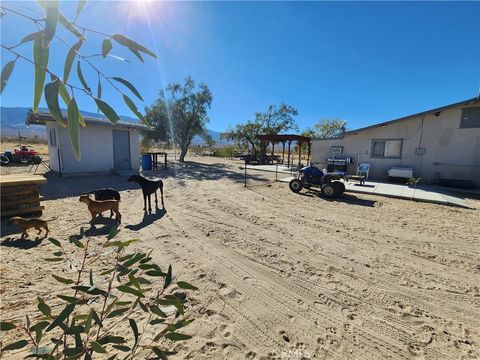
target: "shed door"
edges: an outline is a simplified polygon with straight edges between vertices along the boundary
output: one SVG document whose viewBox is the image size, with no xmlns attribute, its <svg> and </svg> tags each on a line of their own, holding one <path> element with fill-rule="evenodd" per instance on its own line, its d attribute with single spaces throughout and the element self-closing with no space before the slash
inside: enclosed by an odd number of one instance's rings
<svg viewBox="0 0 480 360">
<path fill-rule="evenodd" d="M 114 165 L 115 170 L 127 170 L 131 169 L 130 146 L 129 131 L 119 130 L 113 130 L 113 143 Z"/>
</svg>

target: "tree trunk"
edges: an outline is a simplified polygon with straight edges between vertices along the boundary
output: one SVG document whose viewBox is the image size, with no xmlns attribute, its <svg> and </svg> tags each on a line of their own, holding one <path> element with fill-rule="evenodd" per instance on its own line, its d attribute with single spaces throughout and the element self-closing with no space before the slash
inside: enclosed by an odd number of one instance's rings
<svg viewBox="0 0 480 360">
<path fill-rule="evenodd" d="M 179 160 L 180 162 L 184 162 L 185 161 L 185 157 L 187 153 L 188 149 L 186 146 L 185 148 L 181 148 L 181 151 Z"/>
</svg>

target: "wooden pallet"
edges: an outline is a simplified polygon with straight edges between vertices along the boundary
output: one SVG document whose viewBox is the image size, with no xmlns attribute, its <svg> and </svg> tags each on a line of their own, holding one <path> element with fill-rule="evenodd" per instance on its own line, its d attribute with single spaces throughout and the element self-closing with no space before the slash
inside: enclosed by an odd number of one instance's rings
<svg viewBox="0 0 480 360">
<path fill-rule="evenodd" d="M 40 175 L 24 174 L 15 174 L 13 175 L 4 175 L 0 177 L 1 197 L 1 216 L 8 216 L 32 213 L 41 213 L 44 208 L 40 203 L 44 198 L 40 194 L 40 185 L 47 183 L 47 179 Z"/>
</svg>

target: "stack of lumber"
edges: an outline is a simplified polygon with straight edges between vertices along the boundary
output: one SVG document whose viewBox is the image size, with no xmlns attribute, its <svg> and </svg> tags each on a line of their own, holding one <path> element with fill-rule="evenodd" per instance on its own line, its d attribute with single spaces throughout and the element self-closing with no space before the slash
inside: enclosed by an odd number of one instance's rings
<svg viewBox="0 0 480 360">
<path fill-rule="evenodd" d="M 1 216 L 12 216 L 30 213 L 40 214 L 44 208 L 40 203 L 44 198 L 40 195 L 40 185 L 47 183 L 47 179 L 41 175 L 23 174 L 13 174 L 11 175 L 2 175 L 0 178 L 1 200 Z"/>
</svg>

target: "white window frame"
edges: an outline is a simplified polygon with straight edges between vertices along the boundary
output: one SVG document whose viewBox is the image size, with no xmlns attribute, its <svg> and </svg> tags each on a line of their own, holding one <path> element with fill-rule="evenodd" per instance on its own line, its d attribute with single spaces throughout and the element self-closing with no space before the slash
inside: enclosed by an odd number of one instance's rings
<svg viewBox="0 0 480 360">
<path fill-rule="evenodd" d="M 403 139 L 396 138 L 394 139 L 372 139 L 371 150 L 370 158 L 374 158 L 397 159 L 402 159 L 403 143 Z M 391 155 L 387 156 L 385 155 L 386 151 L 388 148 L 387 143 L 390 142 L 397 142 L 399 141 L 400 143 L 399 156 L 393 156 Z M 374 155 L 374 149 L 375 143 L 379 143 L 381 142 L 385 143 L 383 156 L 379 155 Z"/>
</svg>

